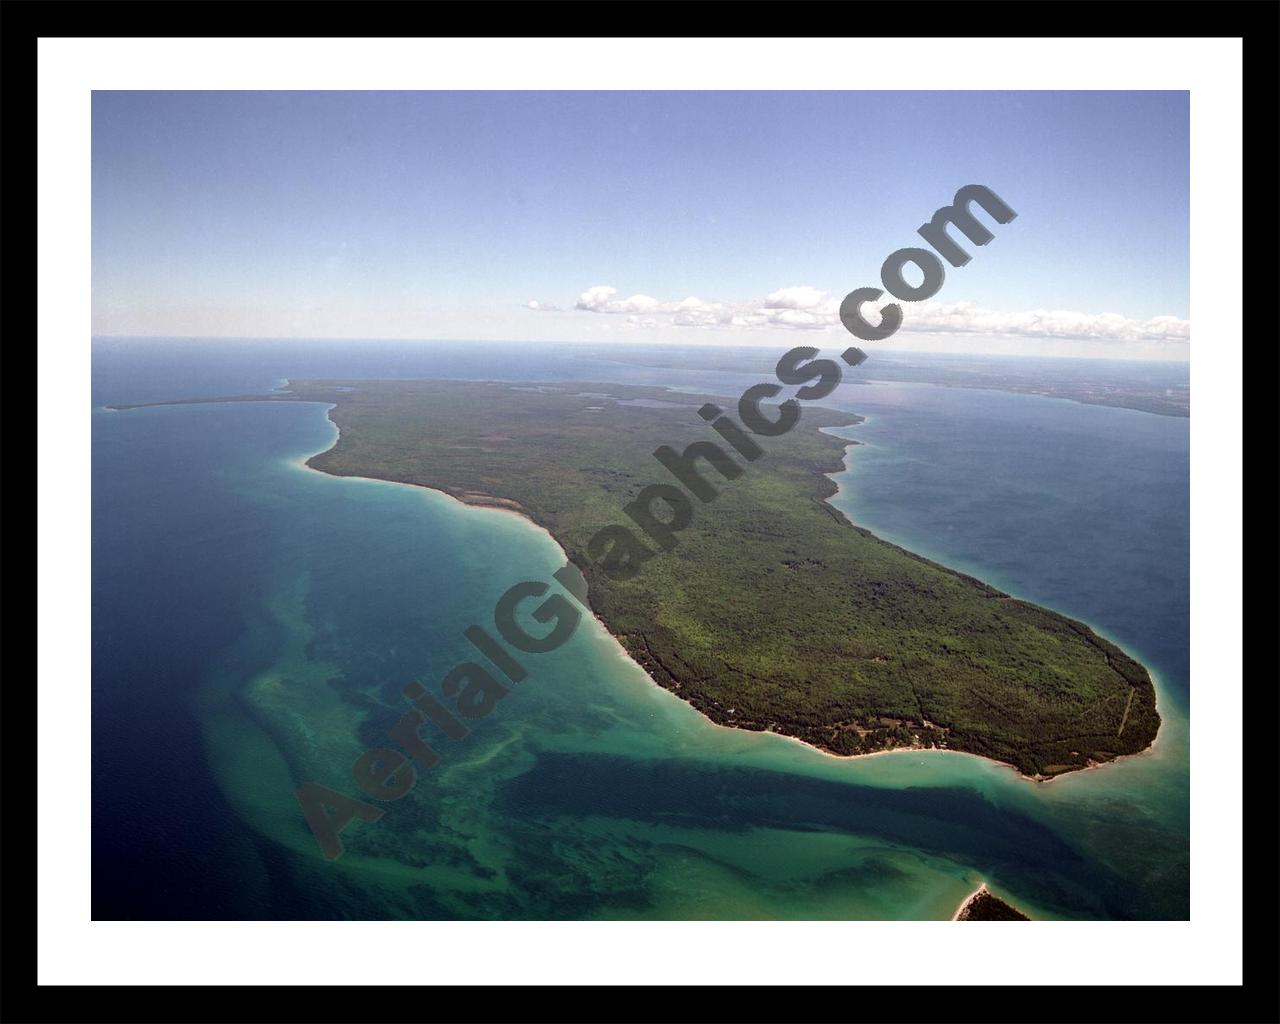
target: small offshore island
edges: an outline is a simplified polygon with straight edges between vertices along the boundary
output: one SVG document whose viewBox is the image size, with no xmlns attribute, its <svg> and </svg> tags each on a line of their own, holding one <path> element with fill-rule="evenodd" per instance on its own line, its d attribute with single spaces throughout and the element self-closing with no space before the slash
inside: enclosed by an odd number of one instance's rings
<svg viewBox="0 0 1280 1024">
<path fill-rule="evenodd" d="M 340 433 L 335 446 L 309 459 L 308 466 L 333 475 L 376 478 L 437 489 L 469 504 L 505 507 L 546 528 L 584 575 L 593 612 L 653 679 L 720 725 L 785 734 L 842 757 L 927 747 L 972 753 L 1012 766 L 1029 779 L 1044 780 L 1142 751 L 1152 744 L 1160 725 L 1153 683 L 1145 668 L 1084 624 L 1023 601 L 878 538 L 829 505 L 848 442 L 820 429 L 856 424 L 861 416 L 807 407 L 797 428 L 782 436 L 758 438 L 766 453 L 731 481 L 701 462 L 702 476 L 721 492 L 713 502 L 699 505 L 674 549 L 657 553 L 631 580 L 613 580 L 595 567 L 585 548 L 590 537 L 607 524 L 634 526 L 621 509 L 647 484 L 675 482 L 651 454 L 658 446 L 722 440 L 699 419 L 696 409 L 711 398 L 655 387 L 586 383 L 528 385 L 448 380 L 296 381 L 276 393 L 147 404 L 246 401 L 325 402 Z"/>
<path fill-rule="evenodd" d="M 969 896 L 957 911 L 953 919 L 957 921 L 1024 921 L 1030 918 L 993 894 L 983 885 Z"/>
</svg>

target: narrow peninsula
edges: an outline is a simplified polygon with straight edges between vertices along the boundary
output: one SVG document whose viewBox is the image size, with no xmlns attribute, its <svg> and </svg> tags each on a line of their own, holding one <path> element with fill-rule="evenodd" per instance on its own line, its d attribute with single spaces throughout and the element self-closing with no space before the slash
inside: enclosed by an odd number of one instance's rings
<svg viewBox="0 0 1280 1024">
<path fill-rule="evenodd" d="M 857 415 L 806 406 L 799 426 L 782 436 L 758 438 L 766 453 L 729 481 L 703 461 L 701 474 L 720 492 L 680 530 L 678 544 L 646 561 L 631 579 L 611 579 L 586 550 L 590 538 L 609 523 L 635 528 L 622 510 L 647 484 L 675 482 L 653 454 L 658 447 L 721 439 L 697 416 L 699 405 L 714 398 L 658 388 L 594 383 L 521 384 L 440 380 L 297 380 L 279 392 L 202 401 L 326 402 L 340 438 L 308 465 L 333 475 L 370 477 L 439 489 L 467 503 L 514 509 L 548 530 L 584 574 L 593 612 L 653 679 L 721 725 L 785 734 L 840 756 L 902 748 L 940 748 L 986 756 L 1040 781 L 1139 752 L 1151 745 L 1160 726 L 1154 688 L 1146 669 L 1086 625 L 1014 597 L 876 537 L 829 504 L 848 442 L 821 429 L 857 424 Z"/>
</svg>

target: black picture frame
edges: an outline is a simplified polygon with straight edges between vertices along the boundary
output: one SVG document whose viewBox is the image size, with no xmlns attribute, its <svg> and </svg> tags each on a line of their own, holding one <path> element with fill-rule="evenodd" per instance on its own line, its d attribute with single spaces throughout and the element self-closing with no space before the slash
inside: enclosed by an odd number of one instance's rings
<svg viewBox="0 0 1280 1024">
<path fill-rule="evenodd" d="M 30 536 L 39 532 L 25 485 L 33 481 L 31 382 L 35 379 L 36 123 L 36 51 L 40 37 L 207 37 L 564 36 L 629 34 L 667 22 L 660 7 L 628 3 L 594 6 L 587 20 L 573 4 L 465 3 L 95 3 L 12 0 L 0 9 L 3 242 L 3 432 L 10 500 L 4 506 L 4 585 L 8 627 L 1 721 L 6 838 L 1 861 L 4 952 L 0 1016 L 11 1021 L 228 1021 L 242 1018 L 318 1022 L 418 1016 L 461 1020 L 652 1020 L 692 1016 L 746 1021 L 846 1019 L 1028 1021 L 1274 1021 L 1280 1019 L 1280 915 L 1277 766 L 1273 748 L 1254 736 L 1280 721 L 1275 664 L 1263 656 L 1261 637 L 1277 635 L 1277 431 L 1271 415 L 1280 378 L 1274 317 L 1261 311 L 1260 297 L 1275 298 L 1277 277 L 1277 125 L 1279 5 L 1270 2 L 1106 3 L 924 3 L 875 5 L 790 3 L 776 19 L 757 6 L 683 3 L 672 23 L 685 36 L 789 35 L 774 26 L 794 25 L 849 39 L 851 55 L 882 36 L 1127 37 L 1241 38 L 1244 56 L 1245 295 L 1253 300 L 1245 313 L 1244 445 L 1245 535 L 1244 706 L 1244 954 L 1242 986 L 1046 987 L 928 987 L 927 968 L 921 971 L 922 991 L 881 987 L 713 987 L 696 994 L 664 986 L 574 992 L 558 986 L 426 991 L 412 985 L 368 988 L 355 976 L 344 984 L 281 988 L 126 986 L 36 986 L 37 861 L 28 818 L 34 816 L 33 775 L 52 753 L 35 749 L 36 685 L 73 688 L 72 681 L 40 678 L 20 655 L 33 630 L 31 589 L 38 586 Z M 1211 323 L 1213 310 L 1197 310 L 1198 323 Z"/>
</svg>

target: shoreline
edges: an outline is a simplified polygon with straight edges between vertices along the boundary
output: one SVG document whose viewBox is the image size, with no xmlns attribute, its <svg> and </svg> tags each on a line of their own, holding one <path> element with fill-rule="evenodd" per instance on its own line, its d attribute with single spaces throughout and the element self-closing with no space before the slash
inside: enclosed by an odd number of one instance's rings
<svg viewBox="0 0 1280 1024">
<path fill-rule="evenodd" d="M 957 908 L 951 917 L 951 921 L 959 921 L 960 917 L 973 902 L 983 894 L 989 892 L 986 883 L 983 882 L 979 884 L 978 888 L 968 895 Z"/>
<path fill-rule="evenodd" d="M 977 759 L 1013 773 L 1017 779 L 1038 786 L 1046 786 L 1056 781 L 1149 755 L 1154 751 L 1158 737 L 1145 749 L 1136 753 L 1119 755 L 1111 760 L 1091 764 L 1052 776 L 1033 776 L 1025 774 L 1009 763 L 982 754 L 949 748 L 904 746 L 854 754 L 839 754 L 808 742 L 798 737 L 769 730 L 749 730 L 715 721 L 704 714 L 703 717 L 718 727 L 734 729 L 741 732 L 758 732 L 779 737 L 801 745 L 809 750 L 838 761 L 849 761 L 894 754 L 951 755 Z M 1159 688 L 1156 686 L 1157 704 L 1159 699 Z M 1162 716 L 1161 732 L 1165 726 Z M 654 684 L 663 689 L 655 680 Z"/>
</svg>

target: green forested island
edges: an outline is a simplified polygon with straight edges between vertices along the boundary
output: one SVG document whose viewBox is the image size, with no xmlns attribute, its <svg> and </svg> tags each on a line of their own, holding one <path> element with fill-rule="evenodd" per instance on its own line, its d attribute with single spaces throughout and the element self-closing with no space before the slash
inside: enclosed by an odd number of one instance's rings
<svg viewBox="0 0 1280 1024">
<path fill-rule="evenodd" d="M 704 402 L 734 403 L 660 388 L 584 383 L 527 385 L 488 381 L 292 381 L 284 392 L 205 401 L 303 401 L 328 403 L 341 435 L 334 447 L 308 460 L 313 468 L 336 475 L 370 477 L 440 489 L 467 503 L 516 509 L 552 533 L 587 579 L 591 607 L 632 656 L 658 682 L 722 725 L 783 733 L 842 756 L 906 747 L 941 747 L 990 757 L 1042 780 L 1149 747 L 1160 725 L 1153 685 L 1145 668 L 1081 623 L 1013 597 L 873 536 L 828 503 L 847 442 L 819 429 L 858 423 L 858 416 L 807 406 L 797 427 L 782 436 L 754 438 L 766 452 L 730 480 L 702 461 L 699 474 L 720 493 L 707 504 L 691 499 L 695 513 L 671 550 L 658 550 L 631 579 L 611 579 L 587 549 L 592 536 L 610 523 L 638 530 L 622 509 L 648 484 L 677 482 L 652 453 L 708 440 L 733 450 L 697 413 Z"/>
</svg>

